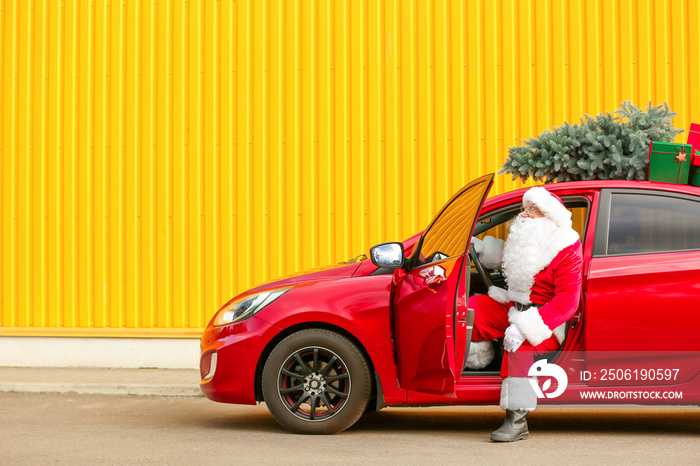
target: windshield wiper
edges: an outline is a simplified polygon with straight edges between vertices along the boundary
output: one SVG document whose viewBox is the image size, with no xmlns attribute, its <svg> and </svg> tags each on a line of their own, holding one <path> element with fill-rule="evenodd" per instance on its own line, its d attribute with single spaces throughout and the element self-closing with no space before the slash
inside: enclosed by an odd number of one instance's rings
<svg viewBox="0 0 700 466">
<path fill-rule="evenodd" d="M 343 264 L 352 264 L 363 261 L 367 259 L 367 255 L 366 254 L 363 254 L 359 255 L 354 258 L 352 258 L 346 262 L 340 262 Z"/>
</svg>

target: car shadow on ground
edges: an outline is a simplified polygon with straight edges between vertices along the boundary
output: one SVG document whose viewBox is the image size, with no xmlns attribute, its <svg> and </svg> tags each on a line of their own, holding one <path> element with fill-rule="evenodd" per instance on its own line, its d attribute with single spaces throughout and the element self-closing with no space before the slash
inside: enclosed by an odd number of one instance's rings
<svg viewBox="0 0 700 466">
<path fill-rule="evenodd" d="M 576 432 L 581 433 L 607 432 L 645 434 L 700 434 L 700 409 L 691 407 L 686 409 L 659 410 L 655 409 L 643 412 L 638 410 L 602 409 L 591 410 L 585 409 L 548 410 L 543 409 L 532 413 L 528 416 L 529 428 L 544 432 Z M 486 412 L 482 411 L 471 413 L 467 410 L 430 412 L 430 410 L 402 409 L 398 410 L 386 409 L 379 412 L 367 413 L 351 429 L 359 431 L 415 431 L 428 430 L 448 432 L 452 431 L 459 432 L 489 432 L 499 427 L 503 421 L 504 412 L 495 410 Z"/>
<path fill-rule="evenodd" d="M 629 409 L 581 408 L 542 408 L 528 415 L 529 427 L 539 432 L 562 433 L 592 433 L 677 434 L 689 434 L 698 435 L 700 431 L 700 409 L 693 407 L 683 408 L 633 408 Z M 498 407 L 452 408 L 387 408 L 378 412 L 365 413 L 347 432 L 412 432 L 427 431 L 445 433 L 453 432 L 461 434 L 467 432 L 481 433 L 493 431 L 503 423 L 504 413 Z M 212 413 L 201 419 L 201 427 L 225 430 L 241 430 L 252 432 L 284 433 L 289 432 L 278 424 L 263 404 L 249 407 L 236 407 L 235 413 L 225 410 Z M 192 419 L 188 417 L 187 423 L 192 426 Z"/>
<path fill-rule="evenodd" d="M 280 425 L 263 405 L 242 413 L 238 405 L 235 412 L 225 411 L 214 414 L 210 414 L 206 417 L 195 420 L 199 427 L 207 429 L 212 428 L 218 430 L 244 430 L 250 432 L 278 432 L 282 433 L 287 431 Z M 192 419 L 189 417 L 183 417 L 182 421 L 183 425 L 192 425 Z"/>
</svg>

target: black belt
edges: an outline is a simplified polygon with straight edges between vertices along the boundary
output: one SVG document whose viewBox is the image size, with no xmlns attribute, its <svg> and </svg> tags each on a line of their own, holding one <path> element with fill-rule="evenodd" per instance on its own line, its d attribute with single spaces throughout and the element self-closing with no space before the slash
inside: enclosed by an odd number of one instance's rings
<svg viewBox="0 0 700 466">
<path fill-rule="evenodd" d="M 524 304 L 517 302 L 515 302 L 513 308 L 514 306 L 517 310 L 522 312 L 531 307 L 541 308 L 544 305 L 531 303 L 529 304 Z"/>
</svg>

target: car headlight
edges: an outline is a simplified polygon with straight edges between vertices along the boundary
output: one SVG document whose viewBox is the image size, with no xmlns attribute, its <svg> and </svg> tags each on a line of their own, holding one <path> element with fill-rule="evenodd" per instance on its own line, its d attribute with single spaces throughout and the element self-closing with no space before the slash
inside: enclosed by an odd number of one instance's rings
<svg viewBox="0 0 700 466">
<path fill-rule="evenodd" d="M 218 312 L 213 321 L 213 326 L 221 326 L 242 321 L 252 316 L 273 302 L 292 288 L 286 288 L 270 291 L 266 291 L 251 296 L 247 296 L 236 300 L 228 304 Z"/>
</svg>

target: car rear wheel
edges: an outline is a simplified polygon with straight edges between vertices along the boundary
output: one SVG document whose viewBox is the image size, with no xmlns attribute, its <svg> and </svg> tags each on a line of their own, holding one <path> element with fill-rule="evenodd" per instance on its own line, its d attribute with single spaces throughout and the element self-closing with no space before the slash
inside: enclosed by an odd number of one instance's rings
<svg viewBox="0 0 700 466">
<path fill-rule="evenodd" d="M 292 432 L 306 434 L 330 434 L 342 431 L 353 425 L 361 416 L 366 409 L 371 392 L 371 377 L 366 359 L 356 345 L 343 336 L 331 331 L 322 329 L 309 329 L 292 334 L 280 342 L 271 353 L 264 367 L 262 378 L 262 391 L 268 408 L 278 422 Z"/>
</svg>

